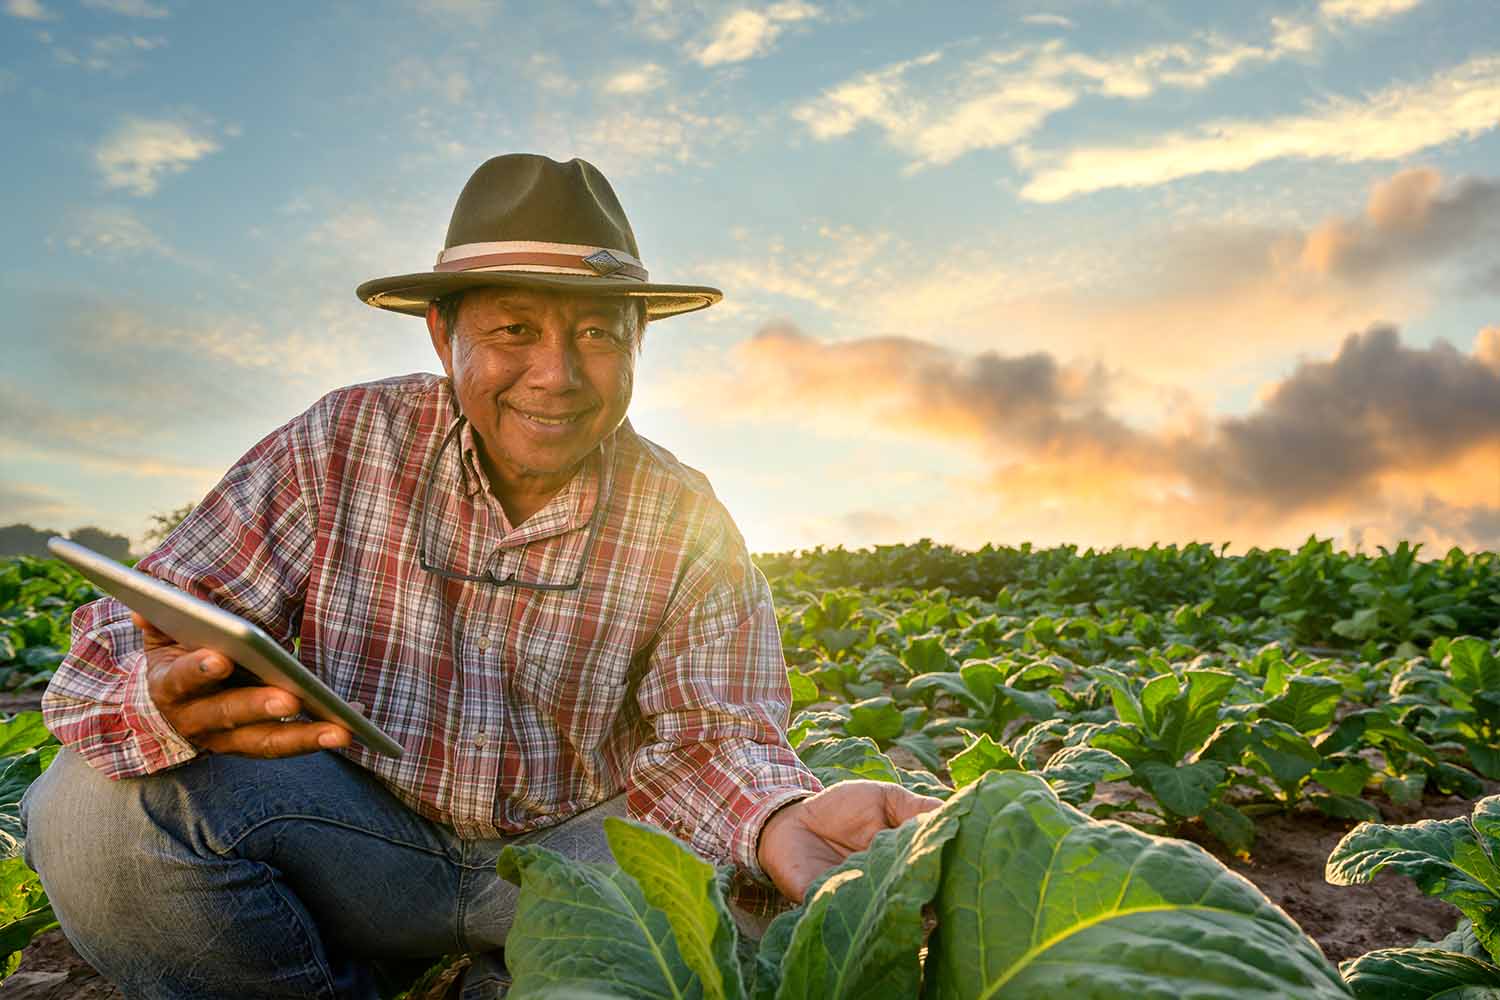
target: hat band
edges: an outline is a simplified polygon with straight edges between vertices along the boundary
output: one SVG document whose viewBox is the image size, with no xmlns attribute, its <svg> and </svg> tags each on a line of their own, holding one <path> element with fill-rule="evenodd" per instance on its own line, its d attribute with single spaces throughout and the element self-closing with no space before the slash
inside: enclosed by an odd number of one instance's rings
<svg viewBox="0 0 1500 1000">
<path fill-rule="evenodd" d="M 465 244 L 445 249 L 438 256 L 434 270 L 438 272 L 472 271 L 524 271 L 616 278 L 646 282 L 649 274 L 638 259 L 620 250 L 582 245 L 526 241 L 504 241 Z"/>
</svg>

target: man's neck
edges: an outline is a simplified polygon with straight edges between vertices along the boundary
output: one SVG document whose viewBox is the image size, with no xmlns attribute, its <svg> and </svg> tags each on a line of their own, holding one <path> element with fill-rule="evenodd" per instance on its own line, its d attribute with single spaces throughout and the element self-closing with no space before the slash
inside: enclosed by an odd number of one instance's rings
<svg viewBox="0 0 1500 1000">
<path fill-rule="evenodd" d="M 485 454 L 481 446 L 478 457 L 492 494 L 499 501 L 511 527 L 518 527 L 544 507 L 567 486 L 582 464 L 560 476 L 545 477 L 517 476 L 503 476 Z"/>
</svg>

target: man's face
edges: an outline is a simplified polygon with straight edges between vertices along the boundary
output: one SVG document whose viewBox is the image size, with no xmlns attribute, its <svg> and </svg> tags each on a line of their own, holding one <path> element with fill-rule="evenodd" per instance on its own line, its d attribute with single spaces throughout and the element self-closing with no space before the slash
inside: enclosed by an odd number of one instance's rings
<svg viewBox="0 0 1500 1000">
<path fill-rule="evenodd" d="M 583 459 L 622 422 L 631 397 L 637 345 L 635 307 L 631 300 L 517 289 L 479 289 L 463 294 L 450 340 L 435 307 L 429 309 L 428 322 L 434 344 L 462 408 L 479 439 L 485 471 L 500 499 L 549 493 L 563 486 Z"/>
</svg>

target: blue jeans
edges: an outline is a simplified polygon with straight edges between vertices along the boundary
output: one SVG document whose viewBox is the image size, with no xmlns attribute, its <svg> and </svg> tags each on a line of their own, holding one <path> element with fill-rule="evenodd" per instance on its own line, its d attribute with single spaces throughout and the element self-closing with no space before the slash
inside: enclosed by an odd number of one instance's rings
<svg viewBox="0 0 1500 1000">
<path fill-rule="evenodd" d="M 512 921 L 518 890 L 494 871 L 498 853 L 509 843 L 538 843 L 584 861 L 610 861 L 602 819 L 626 811 L 621 795 L 556 826 L 522 836 L 481 841 L 460 841 L 451 829 L 411 812 L 363 769 L 330 752 L 272 761 L 210 754 L 158 775 L 113 781 L 96 772 L 80 756 L 66 749 L 31 787 L 22 804 L 27 862 L 38 872 L 65 933 L 83 958 L 132 998 L 369 998 L 377 996 L 376 961 L 426 958 L 462 952 L 475 958 L 464 979 L 463 1000 L 497 996 L 505 979 L 501 949 Z"/>
</svg>

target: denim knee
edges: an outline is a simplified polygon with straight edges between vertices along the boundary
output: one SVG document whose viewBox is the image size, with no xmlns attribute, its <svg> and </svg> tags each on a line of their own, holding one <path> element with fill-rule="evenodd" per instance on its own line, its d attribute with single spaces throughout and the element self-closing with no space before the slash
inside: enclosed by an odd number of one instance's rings
<svg viewBox="0 0 1500 1000">
<path fill-rule="evenodd" d="M 93 961 L 110 948 L 109 939 L 135 928 L 159 923 L 154 909 L 170 905 L 161 891 L 165 881 L 184 872 L 171 832 L 162 830 L 146 807 L 138 783 L 112 780 L 93 769 L 80 755 L 65 749 L 30 787 L 21 805 L 27 864 L 37 871 L 60 922 L 84 957 Z"/>
<path fill-rule="evenodd" d="M 38 872 L 63 930 L 82 957 L 131 995 L 167 997 L 254 996 L 346 997 L 374 995 L 351 965 L 330 963 L 312 919 L 300 901 L 281 887 L 269 865 L 215 855 L 189 801 L 192 779 L 210 780 L 206 770 L 167 779 L 108 779 L 75 753 L 64 750 L 30 789 L 22 805 L 27 862 Z M 185 764 L 186 769 L 206 768 L 207 759 Z"/>
</svg>

